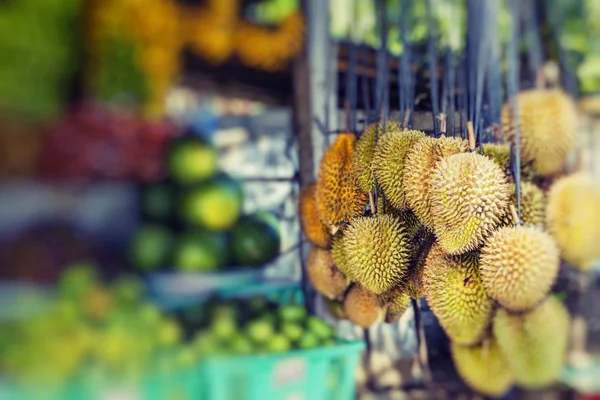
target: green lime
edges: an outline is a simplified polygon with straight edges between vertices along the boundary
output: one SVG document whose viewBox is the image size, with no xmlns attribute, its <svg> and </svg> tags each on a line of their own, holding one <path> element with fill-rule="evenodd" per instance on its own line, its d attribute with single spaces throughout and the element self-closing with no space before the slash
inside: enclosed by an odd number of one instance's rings
<svg viewBox="0 0 600 400">
<path fill-rule="evenodd" d="M 273 352 L 285 352 L 291 350 L 291 345 L 290 341 L 287 337 L 280 334 L 274 334 L 269 341 L 266 346 L 267 350 Z"/>
<path fill-rule="evenodd" d="M 233 338 L 230 339 L 229 346 L 234 354 L 238 354 L 245 355 L 250 354 L 254 351 L 254 347 L 251 341 L 246 337 L 240 334 L 236 334 Z"/>
<path fill-rule="evenodd" d="M 175 181 L 181 184 L 191 184 L 203 181 L 212 177 L 217 172 L 217 161 L 218 155 L 214 148 L 200 140 L 190 137 L 186 137 L 175 140 L 171 145 L 168 156 L 168 166 L 169 172 Z"/>
<path fill-rule="evenodd" d="M 202 227 L 214 231 L 222 231 L 230 229 L 239 219 L 242 209 L 243 197 L 241 188 L 238 182 L 228 178 L 223 177 L 219 177 L 197 186 L 191 189 L 184 194 L 181 200 L 180 209 L 180 214 L 185 222 L 193 226 Z"/>
<path fill-rule="evenodd" d="M 258 344 L 267 343 L 273 335 L 273 324 L 268 321 L 259 319 L 249 322 L 246 328 L 248 337 L 254 342 Z"/>
<path fill-rule="evenodd" d="M 282 321 L 296 323 L 300 323 L 305 319 L 307 315 L 307 311 L 303 306 L 294 304 L 290 304 L 288 305 L 283 305 L 279 307 L 278 312 L 279 316 Z"/>
<path fill-rule="evenodd" d="M 265 213 L 248 215 L 241 218 L 232 230 L 231 235 L 232 251 L 236 261 L 239 265 L 246 266 L 261 266 L 275 259 L 279 253 L 281 240 L 277 222 L 272 218 L 267 218 Z"/>
<path fill-rule="evenodd" d="M 313 348 L 318 347 L 319 343 L 319 340 L 315 334 L 311 332 L 305 332 L 302 336 L 298 342 L 298 347 L 301 349 L 309 349 Z"/>
<path fill-rule="evenodd" d="M 149 224 L 142 227 L 138 232 L 130 244 L 130 258 L 132 263 L 136 268 L 147 271 L 157 269 L 166 266 L 169 255 L 172 249 L 173 239 L 172 233 L 166 228 L 162 226 L 153 224 Z"/>
<path fill-rule="evenodd" d="M 301 325 L 292 323 L 285 323 L 281 326 L 281 330 L 282 334 L 286 336 L 289 340 L 293 342 L 297 342 L 302 336 L 304 332 L 304 328 Z"/>
<path fill-rule="evenodd" d="M 319 339 L 324 341 L 329 339 L 334 336 L 334 329 L 329 325 L 325 322 L 317 317 L 313 316 L 309 316 L 307 322 L 307 328 Z"/>
<path fill-rule="evenodd" d="M 70 266 L 60 275 L 58 286 L 59 286 L 59 292 L 62 297 L 78 301 L 83 299 L 83 297 L 98 285 L 100 279 L 97 269 L 91 264 L 83 263 Z"/>
<path fill-rule="evenodd" d="M 205 231 L 192 231 L 184 234 L 177 241 L 174 252 L 173 264 L 175 268 L 185 271 L 212 271 L 224 267 L 228 264 L 229 258 L 228 238 L 225 234 Z"/>
<path fill-rule="evenodd" d="M 111 287 L 112 293 L 117 305 L 120 307 L 130 307 L 139 303 L 143 296 L 145 288 L 144 283 L 137 277 L 130 275 L 118 277 Z"/>
</svg>

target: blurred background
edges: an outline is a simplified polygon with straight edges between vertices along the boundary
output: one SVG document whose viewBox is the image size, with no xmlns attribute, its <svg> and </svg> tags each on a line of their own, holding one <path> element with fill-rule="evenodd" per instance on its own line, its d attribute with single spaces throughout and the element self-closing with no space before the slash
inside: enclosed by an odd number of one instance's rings
<svg viewBox="0 0 600 400">
<path fill-rule="evenodd" d="M 315 181 L 323 154 L 341 131 L 358 134 L 371 123 L 396 121 L 429 134 L 468 137 L 468 120 L 474 125 L 477 144 L 498 141 L 503 103 L 521 90 L 539 88 L 540 80 L 562 88 L 577 104 L 581 124 L 568 166 L 577 165 L 600 177 L 600 1 L 596 0 L 76 0 L 2 0 L 0 8 L 0 399 L 214 399 L 487 398 L 460 378 L 452 365 L 448 339 L 425 301 L 415 300 L 399 320 L 366 328 L 336 317 L 336 306 L 318 293 L 305 271 L 311 242 L 304 236 L 298 204 L 301 191 Z M 600 294 L 599 263 L 584 272 L 564 267 L 552 287 L 567 298 L 575 339 L 570 368 L 543 390 L 513 389 L 504 398 L 598 398 L 600 391 Z"/>
</svg>

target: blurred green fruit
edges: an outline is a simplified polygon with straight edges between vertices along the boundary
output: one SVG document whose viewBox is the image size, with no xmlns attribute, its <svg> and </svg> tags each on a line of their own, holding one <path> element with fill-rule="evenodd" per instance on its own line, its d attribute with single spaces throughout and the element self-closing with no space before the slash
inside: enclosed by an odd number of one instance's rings
<svg viewBox="0 0 600 400">
<path fill-rule="evenodd" d="M 229 257 L 228 240 L 227 236 L 222 233 L 203 231 L 194 231 L 183 234 L 178 240 L 175 247 L 173 263 L 175 268 L 185 271 L 212 271 L 224 267 L 228 264 Z"/>
<path fill-rule="evenodd" d="M 185 368 L 191 367 L 195 365 L 197 360 L 196 354 L 192 348 L 188 346 L 181 346 L 177 352 L 177 362 L 178 366 Z"/>
<path fill-rule="evenodd" d="M 249 338 L 255 343 L 260 344 L 267 343 L 270 339 L 274 333 L 273 326 L 270 322 L 260 319 L 249 322 L 246 328 L 247 333 Z"/>
<path fill-rule="evenodd" d="M 184 221 L 192 226 L 201 227 L 214 231 L 225 231 L 232 227 L 238 220 L 242 210 L 243 196 L 241 187 L 238 182 L 226 177 L 218 177 L 191 189 L 183 195 L 181 202 L 181 208 L 180 212 Z"/>
<path fill-rule="evenodd" d="M 170 230 L 160 225 L 149 224 L 142 227 L 137 233 L 130 245 L 130 259 L 133 265 L 137 268 L 146 271 L 155 270 L 159 268 L 167 266 L 169 257 L 173 243 L 173 236 Z"/>
<path fill-rule="evenodd" d="M 281 328 L 281 330 L 282 334 L 286 336 L 289 340 L 293 342 L 297 342 L 302 336 L 304 332 L 304 328 L 300 325 L 292 323 L 284 323 Z"/>
<path fill-rule="evenodd" d="M 229 344 L 231 351 L 235 354 L 245 355 L 253 353 L 254 348 L 250 340 L 241 334 L 237 334 L 231 338 Z"/>
<path fill-rule="evenodd" d="M 162 221 L 168 220 L 172 215 L 174 207 L 174 198 L 173 189 L 167 184 L 154 184 L 145 189 L 142 194 L 142 211 L 145 217 L 151 220 Z"/>
<path fill-rule="evenodd" d="M 136 314 L 139 321 L 142 326 L 146 328 L 157 327 L 161 320 L 161 314 L 158 308 L 152 304 L 148 303 L 140 304 L 140 307 Z"/>
<path fill-rule="evenodd" d="M 60 276 L 58 285 L 59 287 L 59 292 L 62 297 L 78 301 L 82 300 L 84 296 L 96 286 L 99 282 L 99 274 L 93 264 L 82 263 L 69 266 Z"/>
<path fill-rule="evenodd" d="M 176 140 L 172 143 L 168 153 L 168 167 L 170 175 L 180 184 L 191 184 L 203 181 L 212 177 L 217 172 L 217 154 L 216 150 L 206 143 L 191 137 L 185 137 Z"/>
<path fill-rule="evenodd" d="M 175 321 L 171 320 L 166 320 L 161 323 L 158 331 L 158 335 L 157 340 L 159 345 L 165 347 L 169 347 L 173 346 L 179 342 L 182 338 L 182 334 L 181 327 Z"/>
<path fill-rule="evenodd" d="M 220 340 L 225 341 L 232 337 L 236 333 L 238 329 L 237 323 L 235 319 L 228 316 L 221 316 L 214 319 L 213 320 L 210 326 L 210 330 L 214 337 Z"/>
<path fill-rule="evenodd" d="M 309 316 L 307 322 L 307 328 L 320 340 L 327 340 L 333 337 L 335 332 L 333 328 L 325 322 L 317 317 L 313 316 Z"/>
<path fill-rule="evenodd" d="M 204 332 L 200 332 L 194 337 L 192 344 L 193 347 L 197 352 L 199 356 L 208 356 L 220 354 L 222 350 L 220 342 L 214 337 L 208 333 Z"/>
<path fill-rule="evenodd" d="M 231 235 L 231 242 L 233 254 L 236 262 L 242 266 L 261 266 L 275 259 L 279 254 L 281 241 L 278 224 L 275 216 L 267 213 L 256 213 L 241 218 L 232 230 Z"/>
<path fill-rule="evenodd" d="M 288 305 L 283 305 L 279 307 L 278 312 L 280 319 L 285 322 L 297 323 L 301 323 L 307 316 L 307 310 L 302 306 L 294 304 Z"/>
<path fill-rule="evenodd" d="M 141 301 L 144 294 L 145 287 L 141 279 L 131 275 L 124 276 L 120 276 L 111 286 L 111 290 L 116 303 L 120 307 L 131 307 L 137 304 Z"/>
<path fill-rule="evenodd" d="M 319 339 L 318 338 L 314 333 L 310 332 L 305 332 L 298 342 L 298 347 L 301 349 L 309 349 L 313 348 L 318 347 L 319 343 Z"/>
<path fill-rule="evenodd" d="M 268 351 L 277 352 L 285 352 L 291 350 L 291 345 L 290 341 L 287 337 L 280 334 L 274 334 L 268 342 L 266 346 Z"/>
</svg>

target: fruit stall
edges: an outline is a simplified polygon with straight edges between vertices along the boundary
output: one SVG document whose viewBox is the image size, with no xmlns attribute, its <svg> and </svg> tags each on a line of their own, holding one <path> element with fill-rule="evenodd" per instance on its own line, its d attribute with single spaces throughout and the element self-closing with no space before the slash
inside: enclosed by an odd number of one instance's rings
<svg viewBox="0 0 600 400">
<path fill-rule="evenodd" d="M 600 67 L 600 9 L 596 1 L 436 0 L 11 0 L 0 3 L 0 46 L 8 57 L 0 63 L 0 399 L 20 400 L 197 399 L 215 400 L 370 399 L 591 399 L 600 397 L 600 210 Z"/>
</svg>

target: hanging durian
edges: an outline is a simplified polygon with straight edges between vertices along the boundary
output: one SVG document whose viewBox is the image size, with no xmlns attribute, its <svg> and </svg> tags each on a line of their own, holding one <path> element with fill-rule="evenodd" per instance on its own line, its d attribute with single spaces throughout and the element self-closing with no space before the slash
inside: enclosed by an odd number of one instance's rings
<svg viewBox="0 0 600 400">
<path fill-rule="evenodd" d="M 575 143 L 575 137 L 578 127 L 578 117 L 575 103 L 566 93 L 559 89 L 545 90 L 534 89 L 520 92 L 516 97 L 518 122 L 520 139 L 520 149 L 521 159 L 524 164 L 531 163 L 536 171 L 542 175 L 549 175 L 559 172 L 563 167 Z M 515 128 L 514 105 L 512 101 L 506 103 L 502 110 L 502 122 L 505 136 L 508 141 L 515 141 Z"/>
<path fill-rule="evenodd" d="M 433 227 L 440 246 L 444 251 L 450 254 L 458 254 L 475 250 L 482 245 L 485 237 L 493 231 L 499 224 L 503 215 L 508 208 L 509 191 L 510 187 L 501 169 L 492 161 L 486 157 L 475 153 L 464 153 L 449 156 L 443 159 L 437 164 L 430 180 L 431 211 L 433 219 Z"/>
<path fill-rule="evenodd" d="M 315 247 L 313 247 L 310 252 L 308 257 L 306 270 L 310 282 L 317 292 L 330 299 L 341 299 L 349 283 L 347 279 L 338 269 L 335 265 L 330 252 L 326 250 Z"/>
<path fill-rule="evenodd" d="M 437 164 L 440 161 L 445 157 L 465 151 L 469 148 L 466 141 L 456 138 L 443 138 L 437 139 L 429 137 L 425 137 L 416 142 L 406 156 L 403 183 L 406 203 L 413 211 L 423 224 L 430 228 L 433 228 L 433 218 L 431 212 L 431 188 L 430 179 Z"/>
<path fill-rule="evenodd" d="M 301 226 L 306 237 L 315 245 L 322 248 L 327 248 L 331 246 L 332 238 L 331 233 L 327 226 L 319 219 L 315 198 L 316 188 L 316 184 L 311 184 L 302 190 L 299 197 L 299 210 Z"/>
<path fill-rule="evenodd" d="M 325 152 L 321 162 L 315 195 L 317 210 L 322 221 L 330 226 L 350 221 L 354 217 L 362 215 L 367 201 L 368 195 L 360 190 L 356 181 L 353 166 L 353 159 L 355 140 L 355 135 L 345 133 L 337 136 L 334 142 Z"/>
</svg>

